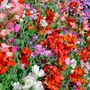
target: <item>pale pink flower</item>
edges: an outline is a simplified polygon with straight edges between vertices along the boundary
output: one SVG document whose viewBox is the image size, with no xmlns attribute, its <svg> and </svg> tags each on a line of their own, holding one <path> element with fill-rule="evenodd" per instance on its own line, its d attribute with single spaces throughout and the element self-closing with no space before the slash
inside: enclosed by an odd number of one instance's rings
<svg viewBox="0 0 90 90">
<path fill-rule="evenodd" d="M 6 14 L 1 12 L 0 13 L 0 18 L 3 20 L 6 16 Z"/>
<path fill-rule="evenodd" d="M 10 34 L 11 30 L 9 29 L 4 29 L 0 31 L 0 35 L 3 36 L 7 36 L 5 35 Z"/>
<path fill-rule="evenodd" d="M 51 0 L 41 0 L 41 2 L 49 2 Z"/>
<path fill-rule="evenodd" d="M 64 21 L 66 20 L 65 16 L 62 15 L 60 18 L 63 22 Z"/>
<path fill-rule="evenodd" d="M 6 36 L 7 33 L 6 30 L 1 30 L 0 33 L 1 36 Z"/>
<path fill-rule="evenodd" d="M 9 57 L 12 57 L 13 56 L 13 52 L 8 51 L 7 53 L 6 51 L 6 55 Z"/>
</svg>

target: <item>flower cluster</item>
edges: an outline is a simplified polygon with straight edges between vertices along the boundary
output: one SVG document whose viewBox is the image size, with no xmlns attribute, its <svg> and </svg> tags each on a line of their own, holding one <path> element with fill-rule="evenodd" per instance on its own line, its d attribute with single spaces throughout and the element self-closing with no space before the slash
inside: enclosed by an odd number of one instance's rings
<svg viewBox="0 0 90 90">
<path fill-rule="evenodd" d="M 24 81 L 24 85 L 23 85 L 18 82 L 14 82 L 13 85 L 13 90 L 30 90 L 28 89 L 33 88 L 33 90 L 44 90 L 43 86 L 41 81 L 37 80 L 39 76 L 40 77 L 43 77 L 44 75 L 44 71 L 43 70 L 39 70 L 39 66 L 35 65 L 32 67 L 32 74 L 31 72 L 23 79 Z"/>
<path fill-rule="evenodd" d="M 0 0 L 0 90 L 90 90 L 90 5 L 89 0 Z"/>
<path fill-rule="evenodd" d="M 6 71 L 7 73 L 8 67 L 11 67 L 15 65 L 15 61 L 13 60 L 14 54 L 11 49 L 11 46 L 6 44 L 7 43 L 2 43 L 0 46 L 0 74 L 4 74 Z"/>
</svg>

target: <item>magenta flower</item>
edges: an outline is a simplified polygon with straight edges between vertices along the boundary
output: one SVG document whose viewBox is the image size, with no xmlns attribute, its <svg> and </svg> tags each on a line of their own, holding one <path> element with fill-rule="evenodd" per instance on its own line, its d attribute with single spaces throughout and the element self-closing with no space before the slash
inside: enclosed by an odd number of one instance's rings
<svg viewBox="0 0 90 90">
<path fill-rule="evenodd" d="M 19 32 L 20 31 L 20 27 L 17 23 L 14 28 L 14 32 Z"/>
<path fill-rule="evenodd" d="M 14 52 L 16 52 L 19 48 L 17 45 L 13 47 L 12 50 Z"/>
<path fill-rule="evenodd" d="M 9 42 L 13 43 L 14 42 L 14 38 L 13 37 L 9 39 Z"/>
</svg>

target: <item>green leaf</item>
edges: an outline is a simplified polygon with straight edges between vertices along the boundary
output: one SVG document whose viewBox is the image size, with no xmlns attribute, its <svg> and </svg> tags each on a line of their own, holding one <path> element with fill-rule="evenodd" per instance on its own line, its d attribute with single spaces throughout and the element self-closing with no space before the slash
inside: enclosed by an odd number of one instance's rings
<svg viewBox="0 0 90 90">
<path fill-rule="evenodd" d="M 0 86 L 0 90 L 6 90 L 3 84 L 1 82 Z"/>
</svg>

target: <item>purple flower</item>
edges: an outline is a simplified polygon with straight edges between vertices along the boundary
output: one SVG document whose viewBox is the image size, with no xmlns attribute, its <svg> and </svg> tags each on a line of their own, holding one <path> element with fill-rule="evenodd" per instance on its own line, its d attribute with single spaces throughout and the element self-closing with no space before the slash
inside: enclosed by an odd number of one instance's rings
<svg viewBox="0 0 90 90">
<path fill-rule="evenodd" d="M 29 44 L 32 45 L 32 41 L 30 41 Z"/>
<path fill-rule="evenodd" d="M 53 53 L 49 50 L 45 50 L 45 48 L 44 48 L 40 45 L 34 45 L 33 49 L 34 47 L 34 53 L 32 54 L 33 58 L 34 56 L 43 55 L 50 57 L 54 56 L 53 55 Z"/>
<path fill-rule="evenodd" d="M 33 58 L 38 56 L 38 54 L 34 52 L 33 51 L 31 55 Z"/>
<path fill-rule="evenodd" d="M 38 37 L 39 36 L 33 35 L 32 38 L 34 40 L 36 40 Z"/>
<path fill-rule="evenodd" d="M 46 50 L 44 54 L 45 55 L 49 57 L 52 57 L 53 55 L 53 54 L 49 49 L 48 51 Z"/>
<path fill-rule="evenodd" d="M 90 65 L 87 61 L 86 66 L 87 70 L 90 70 Z"/>
<path fill-rule="evenodd" d="M 65 29 L 64 28 L 64 33 L 67 34 L 69 32 Z"/>
<path fill-rule="evenodd" d="M 9 42 L 13 43 L 14 42 L 14 38 L 13 37 L 9 39 Z"/>
</svg>

